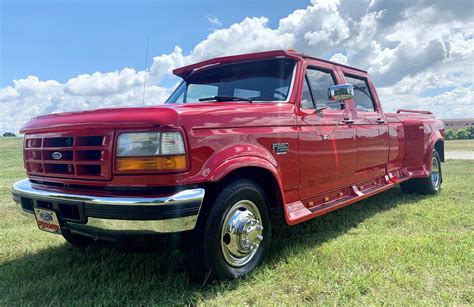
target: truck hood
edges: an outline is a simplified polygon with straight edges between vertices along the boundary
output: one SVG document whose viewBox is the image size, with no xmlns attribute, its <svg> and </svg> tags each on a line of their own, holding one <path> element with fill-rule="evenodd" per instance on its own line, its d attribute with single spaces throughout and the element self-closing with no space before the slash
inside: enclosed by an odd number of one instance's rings
<svg viewBox="0 0 474 307">
<path fill-rule="evenodd" d="M 179 115 L 172 107 L 164 106 L 157 106 L 155 107 L 128 107 L 101 109 L 88 111 L 61 113 L 40 116 L 32 119 L 21 128 L 21 133 L 28 133 L 51 132 L 80 129 L 95 128 L 131 128 L 138 127 L 143 128 L 161 126 L 177 126 Z"/>
</svg>

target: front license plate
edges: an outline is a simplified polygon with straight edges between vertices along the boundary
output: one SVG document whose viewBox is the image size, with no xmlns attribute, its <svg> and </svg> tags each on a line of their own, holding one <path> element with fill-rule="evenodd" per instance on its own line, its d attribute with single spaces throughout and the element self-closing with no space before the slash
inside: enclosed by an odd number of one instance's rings
<svg viewBox="0 0 474 307">
<path fill-rule="evenodd" d="M 56 212 L 49 210 L 37 208 L 34 209 L 34 210 L 37 223 L 39 229 L 45 231 L 57 234 L 61 234 L 61 228 L 57 216 Z"/>
</svg>

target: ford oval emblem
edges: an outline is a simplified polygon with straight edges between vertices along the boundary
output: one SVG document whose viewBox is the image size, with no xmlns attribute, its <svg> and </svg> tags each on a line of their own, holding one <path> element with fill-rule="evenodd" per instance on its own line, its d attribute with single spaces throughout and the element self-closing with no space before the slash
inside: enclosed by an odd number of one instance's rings
<svg viewBox="0 0 474 307">
<path fill-rule="evenodd" d="M 41 212 L 40 215 L 41 219 L 47 222 L 53 221 L 51 220 L 53 219 L 51 214 L 46 212 Z"/>
<path fill-rule="evenodd" d="M 53 152 L 51 156 L 52 156 L 53 159 L 58 160 L 62 158 L 62 154 L 59 152 Z"/>
</svg>

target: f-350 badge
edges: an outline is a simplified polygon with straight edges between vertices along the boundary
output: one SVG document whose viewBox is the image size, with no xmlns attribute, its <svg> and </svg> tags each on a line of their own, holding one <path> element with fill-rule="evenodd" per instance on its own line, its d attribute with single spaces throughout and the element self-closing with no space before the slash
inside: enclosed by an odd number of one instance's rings
<svg viewBox="0 0 474 307">
<path fill-rule="evenodd" d="M 289 148 L 289 144 L 287 143 L 274 143 L 272 144 L 272 148 L 278 156 L 279 155 L 287 154 Z"/>
</svg>

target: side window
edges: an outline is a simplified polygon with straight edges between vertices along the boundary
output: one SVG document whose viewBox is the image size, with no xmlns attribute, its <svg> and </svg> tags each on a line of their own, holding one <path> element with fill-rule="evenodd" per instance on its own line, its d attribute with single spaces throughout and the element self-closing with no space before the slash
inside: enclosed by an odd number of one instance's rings
<svg viewBox="0 0 474 307">
<path fill-rule="evenodd" d="M 335 85 L 334 79 L 331 73 L 326 71 L 318 70 L 312 68 L 308 68 L 306 72 L 307 77 L 312 94 L 316 107 L 321 107 L 325 106 L 329 109 L 333 109 L 337 110 L 340 109 L 340 104 L 329 101 L 327 92 L 329 87 Z"/>
<path fill-rule="evenodd" d="M 305 82 L 304 82 L 302 95 L 301 104 L 301 108 L 306 109 L 313 109 L 315 108 L 308 84 L 307 78 L 305 78 Z"/>
<path fill-rule="evenodd" d="M 353 100 L 357 111 L 366 112 L 375 112 L 376 110 L 374 105 L 372 96 L 366 79 L 357 77 L 345 76 L 345 78 L 348 83 L 353 85 L 354 91 L 354 96 Z"/>
</svg>

